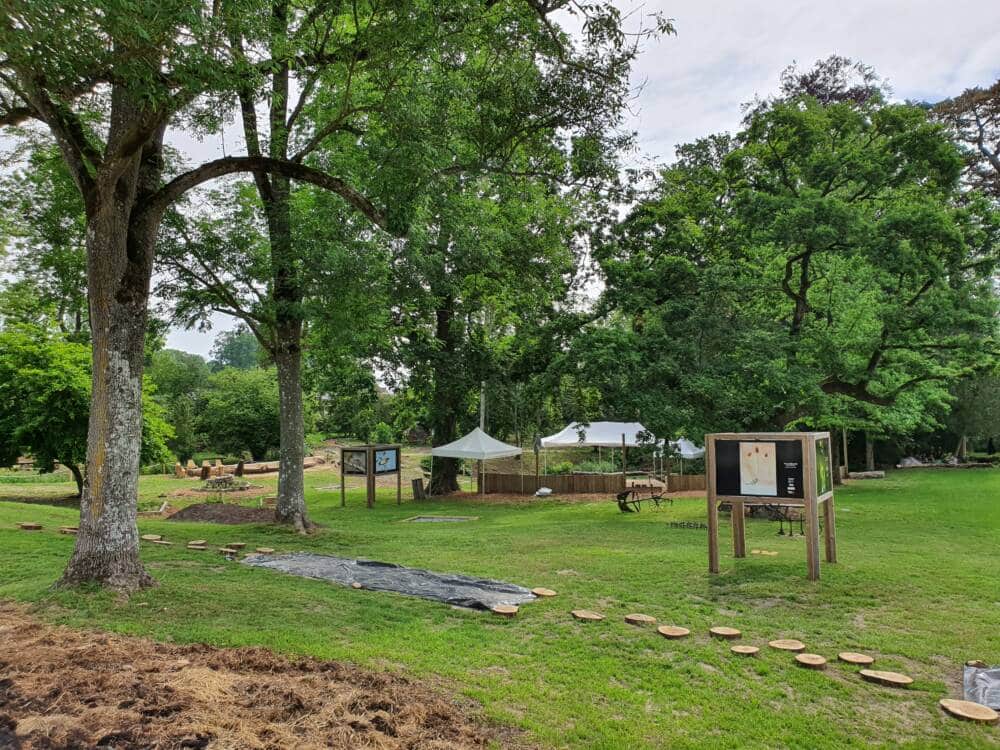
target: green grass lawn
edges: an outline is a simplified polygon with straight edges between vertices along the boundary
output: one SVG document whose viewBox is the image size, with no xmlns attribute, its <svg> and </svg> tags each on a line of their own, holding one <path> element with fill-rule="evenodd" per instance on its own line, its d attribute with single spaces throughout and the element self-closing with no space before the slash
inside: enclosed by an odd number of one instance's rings
<svg viewBox="0 0 1000 750">
<path fill-rule="evenodd" d="M 778 557 L 728 557 L 728 522 L 723 523 L 722 575 L 708 577 L 705 530 L 669 527 L 669 521 L 704 520 L 704 500 L 684 499 L 663 510 L 623 516 L 612 503 L 479 504 L 471 502 L 394 503 L 394 490 L 385 490 L 375 510 L 365 510 L 361 490 L 352 491 L 346 509 L 339 508 L 339 491 L 316 489 L 336 483 L 332 474 L 308 474 L 310 512 L 325 528 L 310 539 L 267 527 L 229 527 L 141 519 L 140 530 L 180 542 L 195 538 L 362 557 L 553 588 L 559 596 L 525 605 L 514 621 L 396 595 L 348 589 L 227 562 L 214 554 L 145 545 L 144 560 L 161 585 L 124 603 L 105 593 L 50 591 L 72 548 L 72 539 L 55 533 L 55 526 L 76 522 L 74 509 L 10 502 L 23 487 L 3 486 L 0 507 L 0 597 L 32 602 L 43 619 L 181 642 L 262 646 L 430 678 L 479 702 L 488 718 L 526 729 L 530 740 L 551 747 L 596 748 L 770 747 L 839 748 L 879 744 L 914 747 L 994 747 L 1000 745 L 1000 728 L 961 723 L 940 713 L 938 698 L 959 695 L 962 662 L 973 657 L 1000 664 L 1000 470 L 895 472 L 883 481 L 858 482 L 837 492 L 839 565 L 823 565 L 821 582 L 806 581 L 803 540 L 776 535 L 777 523 L 747 521 L 748 547 L 778 551 Z M 876 654 L 877 667 L 906 672 L 917 680 L 910 691 L 892 690 L 863 682 L 835 657 L 843 649 Z M 824 673 L 797 668 L 789 655 L 766 648 L 768 639 L 795 637 L 832 660 Z M 693 630 L 687 640 L 671 641 L 621 620 L 629 612 L 643 612 Z M 710 625 L 732 625 L 744 631 L 743 642 L 764 647 L 757 659 L 731 656 L 728 644 L 707 638 Z M 408 525 L 400 520 L 418 513 L 478 514 L 476 523 Z M 144 476 L 142 498 L 149 502 L 184 481 Z M 573 608 L 590 608 L 608 615 L 603 623 L 581 624 L 568 615 Z M 47 524 L 41 533 L 14 530 L 14 522 L 31 519 Z"/>
</svg>

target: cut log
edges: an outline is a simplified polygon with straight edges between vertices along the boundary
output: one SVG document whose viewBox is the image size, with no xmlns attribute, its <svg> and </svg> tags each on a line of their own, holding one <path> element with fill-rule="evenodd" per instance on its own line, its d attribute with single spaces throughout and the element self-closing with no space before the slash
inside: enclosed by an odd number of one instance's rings
<svg viewBox="0 0 1000 750">
<path fill-rule="evenodd" d="M 968 721 L 987 724 L 997 724 L 1000 719 L 1000 714 L 990 707 L 970 701 L 951 699 L 940 699 L 939 704 L 944 711 L 953 717 Z"/>
<path fill-rule="evenodd" d="M 208 549 L 206 545 L 188 544 L 186 548 L 189 550 L 200 551 L 204 551 Z"/>
<path fill-rule="evenodd" d="M 805 648 L 805 644 L 798 640 L 794 639 L 778 639 L 769 642 L 769 646 L 774 649 L 795 652 L 802 652 Z"/>
<path fill-rule="evenodd" d="M 59 528 L 59 533 L 69 535 L 76 535 L 78 532 L 78 527 L 74 526 L 65 526 Z"/>
<path fill-rule="evenodd" d="M 640 626 L 655 624 L 656 622 L 656 618 L 651 616 L 639 613 L 633 613 L 625 616 L 625 622 L 629 624 Z"/>
<path fill-rule="evenodd" d="M 276 551 L 274 548 L 266 547 L 256 547 L 255 552 L 262 554 L 272 554 Z"/>
<path fill-rule="evenodd" d="M 556 592 L 550 589 L 542 587 L 539 587 L 532 589 L 531 593 L 538 597 L 552 597 L 556 596 Z"/>
<path fill-rule="evenodd" d="M 859 672 L 861 678 L 867 681 L 891 687 L 906 687 L 913 683 L 913 679 L 909 676 L 894 672 L 889 671 L 871 670 L 864 669 Z"/>
<path fill-rule="evenodd" d="M 741 637 L 741 631 L 734 628 L 723 626 L 716 626 L 709 629 L 709 632 L 712 637 L 731 640 L 738 639 Z"/>
<path fill-rule="evenodd" d="M 808 653 L 800 653 L 795 656 L 796 661 L 799 665 L 809 669 L 820 670 L 824 669 L 828 661 L 820 655 Z"/>
<path fill-rule="evenodd" d="M 234 555 L 238 554 L 238 550 L 227 547 L 218 547 L 218 552 L 223 555 Z"/>
<path fill-rule="evenodd" d="M 235 543 L 227 543 L 226 547 L 237 550 L 241 550 L 246 547 L 246 543 L 237 542 Z"/>
<path fill-rule="evenodd" d="M 870 665 L 874 662 L 874 658 L 868 655 L 856 652 L 842 652 L 838 654 L 838 659 L 843 662 L 855 665 L 864 666 Z"/>
<path fill-rule="evenodd" d="M 162 539 L 162 535 L 150 534 L 145 534 L 141 536 L 141 540 L 148 541 L 158 541 Z"/>
<path fill-rule="evenodd" d="M 152 544 L 155 544 L 165 546 L 173 546 L 174 543 L 169 541 L 160 539 L 150 540 Z"/>
<path fill-rule="evenodd" d="M 574 618 L 583 621 L 600 621 L 605 619 L 603 615 L 589 610 L 573 610 L 571 613 Z"/>
<path fill-rule="evenodd" d="M 679 639 L 687 636 L 691 633 L 689 629 L 677 626 L 669 625 L 664 625 L 657 628 L 657 632 L 667 639 Z"/>
<path fill-rule="evenodd" d="M 40 530 L 44 527 L 40 524 L 35 522 L 20 522 L 17 525 L 21 530 L 32 531 Z"/>
<path fill-rule="evenodd" d="M 517 605 L 499 604 L 493 607 L 491 611 L 496 614 L 509 618 L 514 618 L 517 614 L 519 609 Z"/>
<path fill-rule="evenodd" d="M 207 544 L 207 540 L 201 539 L 197 539 L 199 540 L 192 540 L 187 543 L 190 545 L 205 545 Z"/>
<path fill-rule="evenodd" d="M 731 652 L 732 652 L 738 655 L 747 656 L 754 656 L 759 652 L 759 648 L 755 646 L 743 645 L 736 645 L 731 647 Z"/>
</svg>

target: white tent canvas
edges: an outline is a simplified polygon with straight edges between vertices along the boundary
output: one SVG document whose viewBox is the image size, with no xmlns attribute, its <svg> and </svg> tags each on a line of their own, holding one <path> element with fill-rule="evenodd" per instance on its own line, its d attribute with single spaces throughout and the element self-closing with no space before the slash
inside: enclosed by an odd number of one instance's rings
<svg viewBox="0 0 1000 750">
<path fill-rule="evenodd" d="M 671 441 L 670 446 L 682 459 L 691 460 L 702 458 L 705 454 L 705 450 L 702 446 L 701 449 L 688 439 L 682 437 L 675 441 Z"/>
<path fill-rule="evenodd" d="M 541 439 L 541 443 L 543 448 L 572 447 L 597 447 L 620 448 L 624 443 L 627 448 L 650 444 L 652 436 L 640 422 L 610 422 L 600 421 L 583 425 L 577 422 L 572 423 L 558 433 Z"/>
<path fill-rule="evenodd" d="M 431 455 L 440 457 L 479 460 L 486 460 L 520 455 L 523 451 L 519 447 L 507 444 L 492 437 L 477 427 L 466 435 L 450 443 L 432 448 Z"/>
</svg>

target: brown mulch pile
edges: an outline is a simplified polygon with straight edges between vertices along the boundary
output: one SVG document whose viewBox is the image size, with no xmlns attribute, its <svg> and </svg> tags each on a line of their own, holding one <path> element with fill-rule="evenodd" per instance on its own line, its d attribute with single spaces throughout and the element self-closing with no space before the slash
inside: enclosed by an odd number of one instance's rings
<svg viewBox="0 0 1000 750">
<path fill-rule="evenodd" d="M 170 515 L 168 520 L 179 521 L 208 522 L 222 524 L 274 523 L 275 519 L 275 512 L 273 508 L 256 508 L 227 503 L 202 503 L 188 506 Z"/>
<path fill-rule="evenodd" d="M 17 605 L 0 604 L 0 747 L 22 750 L 104 748 L 126 749 L 235 748 L 421 748 L 432 750 L 486 747 L 490 741 L 506 742 L 499 732 L 471 719 L 466 711 L 430 687 L 399 677 L 332 662 L 286 658 L 262 648 L 219 649 L 204 645 L 174 646 L 132 637 L 75 630 L 43 624 Z"/>
</svg>

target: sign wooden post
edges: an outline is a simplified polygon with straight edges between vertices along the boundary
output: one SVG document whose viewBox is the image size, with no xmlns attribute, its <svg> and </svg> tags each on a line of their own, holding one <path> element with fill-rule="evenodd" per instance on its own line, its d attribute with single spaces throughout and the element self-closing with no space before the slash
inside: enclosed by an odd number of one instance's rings
<svg viewBox="0 0 1000 750">
<path fill-rule="evenodd" d="M 810 580 L 818 580 L 820 572 L 819 549 L 819 514 L 823 505 L 825 559 L 832 564 L 836 562 L 835 506 L 833 496 L 830 434 L 823 432 L 810 433 L 725 433 L 706 435 L 706 463 L 708 499 L 709 573 L 719 573 L 718 522 L 718 505 L 720 501 L 730 503 L 732 511 L 733 556 L 739 558 L 746 556 L 745 527 L 745 508 L 755 506 L 781 506 L 802 508 L 806 530 L 807 575 Z"/>
</svg>

